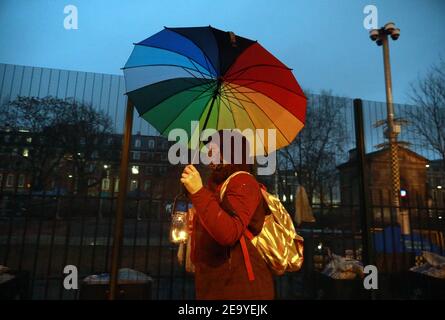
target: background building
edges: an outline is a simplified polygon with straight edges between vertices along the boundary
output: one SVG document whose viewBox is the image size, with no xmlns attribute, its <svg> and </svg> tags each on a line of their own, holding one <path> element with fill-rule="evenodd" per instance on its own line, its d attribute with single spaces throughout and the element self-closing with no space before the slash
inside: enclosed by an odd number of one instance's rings
<svg viewBox="0 0 445 320">
<path fill-rule="evenodd" d="M 427 196 L 427 168 L 428 160 L 422 156 L 406 148 L 399 147 L 400 174 L 401 182 L 401 196 L 411 202 L 418 201 L 425 203 Z M 370 199 L 372 205 L 390 205 L 391 181 L 389 155 L 389 149 L 385 148 L 365 155 L 365 169 Z M 358 167 L 355 149 L 350 151 L 350 156 L 349 161 L 339 166 L 340 176 L 341 202 L 344 204 L 359 204 L 358 193 Z"/>
</svg>

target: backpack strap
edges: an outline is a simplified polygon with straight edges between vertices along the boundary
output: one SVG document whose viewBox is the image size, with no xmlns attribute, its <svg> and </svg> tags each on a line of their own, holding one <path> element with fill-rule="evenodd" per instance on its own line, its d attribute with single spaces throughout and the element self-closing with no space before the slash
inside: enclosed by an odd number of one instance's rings
<svg viewBox="0 0 445 320">
<path fill-rule="evenodd" d="M 248 229 L 247 226 L 239 241 L 241 246 L 244 261 L 249 281 L 254 281 L 255 277 L 248 250 L 247 248 L 246 237 L 250 240 L 252 240 L 254 236 L 253 235 Z M 250 176 L 250 173 L 245 171 L 237 171 L 228 177 L 223 184 L 220 190 L 220 201 L 222 202 L 228 184 L 233 177 L 239 174 L 249 174 Z M 235 211 L 231 208 L 228 208 L 233 212 Z"/>
<path fill-rule="evenodd" d="M 254 235 L 246 228 L 245 232 L 244 230 L 244 235 L 251 241 L 254 237 Z"/>
<path fill-rule="evenodd" d="M 246 266 L 248 277 L 250 281 L 254 281 L 255 277 L 250 259 L 249 252 L 248 252 L 245 238 L 247 238 L 251 242 L 254 237 L 253 235 L 248 228 L 246 228 L 241 238 L 240 237 L 240 242 L 243 254 L 244 261 Z"/>
<path fill-rule="evenodd" d="M 246 174 L 250 175 L 252 174 L 246 171 L 236 171 L 227 178 L 226 179 L 221 187 L 220 192 L 220 200 L 221 202 L 223 198 L 228 185 L 231 179 L 236 176 L 240 174 Z"/>
<path fill-rule="evenodd" d="M 244 261 L 246 268 L 247 273 L 248 275 L 249 281 L 254 281 L 255 279 L 255 277 L 252 265 L 250 259 L 249 253 L 247 247 L 246 241 L 245 239 L 245 235 L 243 234 L 240 239 L 240 243 L 242 250 Z"/>
</svg>

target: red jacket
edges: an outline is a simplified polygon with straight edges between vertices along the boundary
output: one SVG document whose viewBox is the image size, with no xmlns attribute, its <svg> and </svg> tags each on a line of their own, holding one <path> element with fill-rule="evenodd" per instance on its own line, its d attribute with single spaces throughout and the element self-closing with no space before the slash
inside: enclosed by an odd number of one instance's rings
<svg viewBox="0 0 445 320">
<path fill-rule="evenodd" d="M 204 187 L 196 193 L 190 196 L 197 214 L 192 235 L 192 244 L 193 248 L 192 259 L 196 267 L 195 276 L 196 299 L 274 299 L 274 294 L 273 276 L 269 268 L 254 246 L 246 238 L 248 253 L 255 277 L 253 281 L 249 280 L 243 254 L 240 243 L 240 239 L 247 227 L 254 236 L 261 231 L 267 211 L 267 207 L 262 197 L 259 184 L 254 177 L 246 174 L 239 174 L 231 179 L 227 187 L 223 201 L 219 202 L 220 184 L 214 193 Z"/>
</svg>

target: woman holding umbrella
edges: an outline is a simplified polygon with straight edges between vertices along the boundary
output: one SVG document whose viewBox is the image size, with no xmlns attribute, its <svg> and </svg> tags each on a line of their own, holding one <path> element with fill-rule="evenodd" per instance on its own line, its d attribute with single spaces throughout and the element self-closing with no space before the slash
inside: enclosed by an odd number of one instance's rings
<svg viewBox="0 0 445 320">
<path fill-rule="evenodd" d="M 127 114 L 131 115 L 132 105 L 136 107 L 140 116 L 151 124 L 161 135 L 168 136 L 171 131 L 178 128 L 184 129 L 190 138 L 201 130 L 212 128 L 217 130 L 230 129 L 254 129 L 276 130 L 276 140 L 272 149 L 263 141 L 255 141 L 255 152 L 260 149 L 262 154 L 268 154 L 291 143 L 297 134 L 304 126 L 307 100 L 291 70 L 257 42 L 243 37 L 208 26 L 209 27 L 167 28 L 136 44 L 132 53 L 123 69 L 128 99 Z M 233 173 L 240 170 L 252 172 L 248 162 L 237 164 L 226 159 L 222 164 L 212 163 L 210 167 L 212 173 L 208 186 L 204 187 L 198 171 L 191 164 L 185 168 L 181 180 L 188 191 L 197 213 L 195 236 L 196 290 L 198 299 L 272 299 L 274 295 L 272 276 L 267 266 L 249 242 L 244 240 L 243 232 L 248 229 L 255 235 L 260 232 L 265 213 L 258 183 L 253 176 L 245 173 L 234 176 L 228 185 L 222 203 L 218 201 L 219 187 Z M 210 149 L 224 159 L 223 149 L 214 144 Z M 194 130 L 190 124 L 195 121 L 200 124 Z M 119 210 L 115 216 L 122 218 L 123 210 Z M 128 166 L 123 159 L 122 168 Z M 116 232 L 120 236 L 122 226 Z"/>
<path fill-rule="evenodd" d="M 243 235 L 247 228 L 254 235 L 259 233 L 263 225 L 267 208 L 260 191 L 260 187 L 253 175 L 245 174 L 238 174 L 231 179 L 224 194 L 223 201 L 219 202 L 220 189 L 225 180 L 235 172 L 242 171 L 252 173 L 252 165 L 247 162 L 248 144 L 246 138 L 242 136 L 242 163 L 235 165 L 234 154 L 241 151 L 235 145 L 235 139 L 224 141 L 222 131 L 218 131 L 220 144 L 209 142 L 209 149 L 212 153 L 211 158 L 221 160 L 209 165 L 211 173 L 207 188 L 204 186 L 199 173 L 193 165 L 187 165 L 182 174 L 181 181 L 184 185 L 196 210 L 192 240 L 192 260 L 195 266 L 195 282 L 197 299 L 224 299 L 257 300 L 274 298 L 274 287 L 272 274 L 264 259 L 260 256 L 257 250 Z M 231 159 L 227 159 L 222 152 L 224 142 L 230 143 L 231 153 Z"/>
</svg>

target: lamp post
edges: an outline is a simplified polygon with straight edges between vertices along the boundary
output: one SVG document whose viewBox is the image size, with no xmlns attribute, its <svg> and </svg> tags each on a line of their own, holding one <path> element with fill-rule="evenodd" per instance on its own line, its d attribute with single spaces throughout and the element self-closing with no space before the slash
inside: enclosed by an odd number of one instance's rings
<svg viewBox="0 0 445 320">
<path fill-rule="evenodd" d="M 374 29 L 370 31 L 370 39 L 376 42 L 377 45 L 383 47 L 384 72 L 385 78 L 387 112 L 387 120 L 376 125 L 386 124 L 385 136 L 388 140 L 389 144 L 391 159 L 391 179 L 392 191 L 391 202 L 397 213 L 398 213 L 400 192 L 400 178 L 398 154 L 398 146 L 397 137 L 400 132 L 400 122 L 395 120 L 394 113 L 392 93 L 392 86 L 389 49 L 389 41 L 388 36 L 390 36 L 392 40 L 396 41 L 400 35 L 400 29 L 395 27 L 394 23 L 390 22 L 379 29 Z"/>
</svg>

